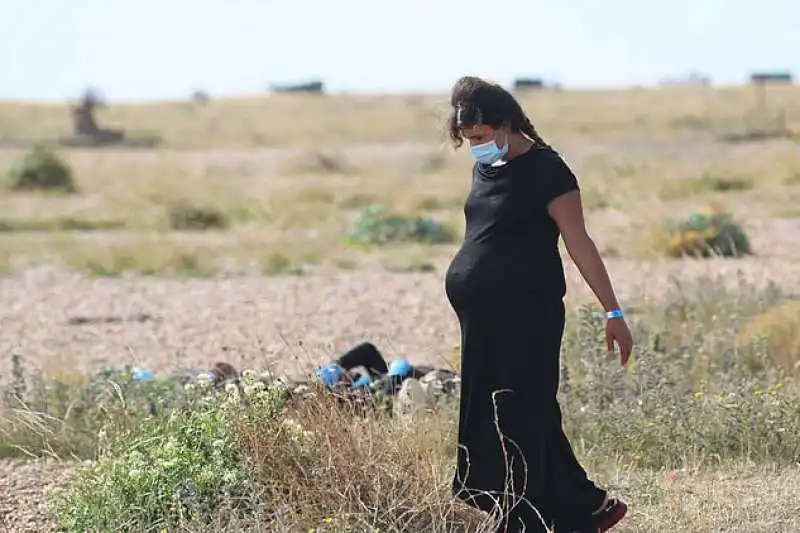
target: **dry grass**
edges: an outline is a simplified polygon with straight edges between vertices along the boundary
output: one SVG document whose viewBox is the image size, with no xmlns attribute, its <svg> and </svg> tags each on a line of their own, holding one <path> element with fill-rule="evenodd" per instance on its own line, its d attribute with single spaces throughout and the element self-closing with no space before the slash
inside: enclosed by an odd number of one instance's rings
<svg viewBox="0 0 800 533">
<path fill-rule="evenodd" d="M 148 267 L 148 233 L 170 230 L 169 205 L 182 200 L 212 206 L 230 219 L 232 228 L 220 236 L 185 238 L 204 264 L 223 240 L 227 265 L 211 264 L 185 270 L 195 274 L 226 270 L 250 271 L 264 259 L 255 249 L 284 254 L 295 264 L 309 255 L 334 266 L 355 253 L 341 243 L 341 235 L 359 208 L 372 203 L 387 204 L 403 212 L 428 214 L 460 228 L 470 162 L 465 154 L 454 155 L 442 147 L 441 121 L 447 116 L 444 96 L 352 96 L 318 97 L 281 95 L 197 105 L 188 103 L 111 107 L 100 120 L 134 130 L 151 129 L 165 136 L 165 149 L 150 151 L 68 151 L 64 153 L 75 172 L 80 195 L 69 199 L 31 194 L 0 195 L 0 227 L 26 235 L 0 238 L 0 264 L 9 267 L 41 259 L 43 249 L 68 266 L 87 268 L 82 259 L 109 241 L 120 243 L 114 253 L 135 257 L 134 269 L 153 273 L 173 263 L 159 259 Z M 657 225 L 665 215 L 691 210 L 711 200 L 722 201 L 745 219 L 793 214 L 800 190 L 787 192 L 800 165 L 795 142 L 784 140 L 750 144 L 719 143 L 721 133 L 758 127 L 770 114 L 755 112 L 756 99 L 751 89 L 674 88 L 648 91 L 535 93 L 521 98 L 540 131 L 560 149 L 579 174 L 595 231 L 616 253 L 645 257 L 652 244 L 642 231 Z M 68 125 L 65 106 L 0 104 L 0 122 L 10 134 L 42 137 L 63 133 Z M 790 123 L 800 117 L 794 88 L 775 87 L 770 102 L 775 110 L 785 109 Z M 74 241 L 27 233 L 68 226 L 70 221 L 87 230 L 74 234 Z M 0 164 L 14 160 L 19 151 L 0 151 Z M 124 233 L 107 231 L 122 226 Z M 132 263 L 124 256 L 118 263 Z"/>
<path fill-rule="evenodd" d="M 771 308 L 753 318 L 746 328 L 740 334 L 743 340 L 750 342 L 759 341 L 767 343 L 769 356 L 773 365 L 781 368 L 785 373 L 800 375 L 800 300 L 789 300 L 779 305 Z"/>
<path fill-rule="evenodd" d="M 166 145 L 177 148 L 251 148 L 277 146 L 331 147 L 362 143 L 386 143 L 442 140 L 437 126 L 444 122 L 447 111 L 445 95 L 394 96 L 347 95 L 343 96 L 283 95 L 257 96 L 232 100 L 214 100 L 204 105 L 183 101 L 164 103 L 113 106 L 98 113 L 98 123 L 139 132 L 154 132 L 163 137 Z M 532 92 L 519 98 L 547 137 L 560 140 L 577 136 L 593 139 L 624 138 L 632 132 L 662 137 L 689 136 L 695 133 L 722 134 L 768 126 L 778 112 L 785 110 L 790 128 L 797 127 L 797 87 L 770 87 L 769 113 L 760 113 L 754 89 L 749 87 L 715 88 L 698 87 L 611 91 Z M 66 105 L 0 103 L 0 136 L 57 136 L 68 132 L 69 114 Z"/>
<path fill-rule="evenodd" d="M 60 150 L 73 170 L 78 193 L 68 196 L 0 191 L 0 275 L 2 336 L 2 353 L 20 352 L 45 373 L 89 373 L 106 364 L 140 363 L 163 371 L 178 365 L 204 366 L 221 355 L 238 363 L 296 372 L 368 337 L 389 352 L 436 364 L 451 357 L 459 334 L 442 292 L 441 277 L 455 245 L 400 244 L 381 247 L 355 247 L 342 238 L 362 207 L 381 203 L 400 213 L 434 218 L 462 231 L 462 204 L 469 185 L 470 156 L 445 149 L 440 127 L 446 115 L 446 96 L 277 96 L 198 103 L 113 106 L 99 114 L 100 124 L 162 135 L 166 146 L 156 150 Z M 750 143 L 722 142 L 723 135 L 770 127 L 772 112 L 758 112 L 751 88 L 671 88 L 655 90 L 529 93 L 521 101 L 541 133 L 561 151 L 580 178 L 591 232 L 605 254 L 622 299 L 638 310 L 681 307 L 667 297 L 678 285 L 684 303 L 705 297 L 704 275 L 719 276 L 736 291 L 740 280 L 777 282 L 787 293 L 797 292 L 800 220 L 800 157 L 796 140 L 784 138 Z M 591 447 L 615 429 L 588 424 L 578 449 L 597 479 L 624 493 L 633 503 L 631 516 L 618 531 L 795 531 L 800 529 L 799 473 L 786 457 L 729 458 L 715 463 L 709 454 L 682 465 L 652 466 L 633 460 L 632 450 L 644 442 L 645 425 L 618 446 Z M 359 502 L 384 513 L 380 520 L 454 516 L 444 483 L 451 463 L 452 417 L 409 429 L 373 425 L 360 432 L 337 428 L 334 417 L 309 422 L 331 436 L 319 456 L 332 461 L 323 477 L 291 480 L 305 499 L 315 494 L 310 481 L 330 488 L 318 510 L 353 512 Z M 756 255 L 742 260 L 664 260 L 654 246 L 655 231 L 665 219 L 690 214 L 712 202 L 723 206 L 743 223 Z M 706 362 L 714 355 L 731 354 L 727 344 L 739 323 L 714 324 L 713 312 L 689 335 L 680 321 L 658 338 L 687 335 L 673 340 L 696 365 L 671 375 L 676 390 L 691 389 L 701 378 L 725 373 Z M 68 110 L 62 105 L 0 103 L 0 137 L 54 137 L 68 132 Z M 759 308 L 751 330 L 771 334 L 771 352 L 783 366 L 795 364 L 796 330 L 781 336 L 782 315 Z M 42 527 L 35 496 L 12 503 L 0 497 L 7 528 Z M 146 312 L 157 319 L 143 324 L 109 324 L 77 328 L 66 323 L 69 315 Z M 772 111 L 785 110 L 790 130 L 800 131 L 799 88 L 775 88 L 770 97 Z M 225 222 L 202 232 L 176 222 L 176 205 L 212 210 Z M 19 472 L 41 477 L 38 464 L 0 469 L 0 485 L 39 487 Z M 593 299 L 572 265 L 568 265 L 570 307 Z M 584 376 L 594 366 L 582 358 L 594 343 L 571 348 L 583 354 L 577 364 Z M 365 445 L 377 454 L 363 473 L 347 467 L 365 460 Z M 0 148 L 0 167 L 17 158 L 21 150 Z M 666 427 L 683 423 L 679 413 L 662 409 Z M 750 378 L 739 376 L 723 383 L 744 390 L 751 386 Z M 770 360 L 763 348 L 749 346 L 749 356 Z M 273 456 L 274 469 L 291 462 L 291 456 Z M 446 530 L 440 521 L 425 530 Z M 568 409 L 581 413 L 579 398 Z M 416 466 L 425 475 L 407 476 Z M 251 444 L 264 445 L 264 434 Z"/>
<path fill-rule="evenodd" d="M 383 147 L 340 149 L 335 157 L 348 162 L 347 170 L 298 169 L 298 164 L 316 156 L 314 150 L 267 149 L 237 153 L 161 151 L 153 153 L 95 152 L 67 152 L 81 194 L 68 198 L 49 195 L 0 193 L 0 263 L 5 270 L 23 268 L 31 263 L 58 262 L 79 270 L 106 272 L 87 263 L 86 257 L 111 256 L 106 262 L 146 273 L 156 273 L 171 266 L 190 275 L 219 272 L 253 273 L 274 254 L 286 255 L 292 265 L 334 266 L 363 254 L 343 241 L 343 235 L 363 206 L 383 204 L 399 212 L 442 220 L 460 232 L 463 224 L 462 204 L 468 184 L 469 161 L 465 154 L 450 155 L 425 144 L 399 148 Z M 721 203 L 747 224 L 793 214 L 800 191 L 784 183 L 787 172 L 800 166 L 795 143 L 781 141 L 758 147 L 716 145 L 707 140 L 661 142 L 648 153 L 638 153 L 618 143 L 572 139 L 559 146 L 580 175 L 592 231 L 605 247 L 627 257 L 652 258 L 653 244 L 649 233 L 667 217 L 690 213 L 713 201 Z M 217 210 L 229 227 L 201 233 L 184 234 L 172 232 L 171 207 L 180 202 Z M 181 257 L 166 259 L 151 251 L 160 242 L 174 243 L 177 256 L 195 256 L 183 269 Z M 754 240 L 766 250 L 776 250 L 771 241 L 782 236 L 766 234 Z M 380 262 L 383 250 L 370 250 L 368 255 Z M 444 247 L 435 257 L 447 257 L 453 247 Z M 428 168 L 427 159 L 437 158 L 435 169 Z M 98 253 L 112 244 L 107 253 Z"/>
<path fill-rule="evenodd" d="M 780 468 L 753 464 L 714 469 L 650 472 L 617 470 L 605 473 L 627 493 L 636 494 L 635 500 L 640 503 L 627 520 L 614 530 L 620 533 L 642 533 L 651 531 L 694 532 L 724 531 L 733 533 L 776 532 L 790 533 L 800 527 L 799 515 L 800 505 L 797 488 L 800 481 L 800 471 L 796 468 Z"/>
</svg>

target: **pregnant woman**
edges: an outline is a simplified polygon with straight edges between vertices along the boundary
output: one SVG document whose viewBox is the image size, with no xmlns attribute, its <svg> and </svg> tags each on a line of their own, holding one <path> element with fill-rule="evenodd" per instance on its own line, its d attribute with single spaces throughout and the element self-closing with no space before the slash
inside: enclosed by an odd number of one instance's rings
<svg viewBox="0 0 800 533">
<path fill-rule="evenodd" d="M 464 242 L 446 271 L 445 290 L 461 326 L 462 393 L 460 403 L 458 468 L 452 485 L 455 496 L 501 519 L 501 531 L 545 531 L 544 523 L 559 533 L 604 532 L 619 522 L 627 512 L 627 504 L 594 485 L 578 462 L 563 431 L 561 413 L 557 398 L 561 341 L 564 328 L 566 282 L 557 243 L 561 235 L 568 252 L 607 313 L 606 336 L 610 353 L 617 344 L 622 365 L 626 364 L 632 348 L 632 339 L 602 260 L 585 227 L 577 179 L 559 155 L 542 140 L 514 97 L 502 87 L 472 76 L 458 79 L 451 93 L 452 114 L 449 133 L 456 148 L 468 141 L 475 160 L 471 187 L 465 206 L 466 230 Z"/>
</svg>

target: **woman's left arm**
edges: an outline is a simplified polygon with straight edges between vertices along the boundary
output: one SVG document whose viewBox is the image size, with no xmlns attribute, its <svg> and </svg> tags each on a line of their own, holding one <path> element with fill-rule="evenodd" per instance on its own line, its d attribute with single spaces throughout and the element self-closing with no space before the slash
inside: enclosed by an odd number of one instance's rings
<svg viewBox="0 0 800 533">
<path fill-rule="evenodd" d="M 619 304 L 606 268 L 598 250 L 586 227 L 580 193 L 577 189 L 554 198 L 546 207 L 559 229 L 569 254 L 583 277 L 600 302 L 606 312 L 619 309 Z M 613 352 L 614 341 L 620 349 L 620 360 L 623 366 L 627 363 L 633 344 L 632 335 L 623 317 L 618 318 L 609 318 L 606 323 L 606 335 L 609 352 Z"/>
</svg>

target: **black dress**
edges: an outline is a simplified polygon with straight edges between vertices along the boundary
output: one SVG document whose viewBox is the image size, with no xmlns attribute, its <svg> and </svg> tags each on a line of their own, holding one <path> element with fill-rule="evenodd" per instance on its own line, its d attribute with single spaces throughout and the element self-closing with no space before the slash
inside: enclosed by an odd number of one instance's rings
<svg viewBox="0 0 800 533">
<path fill-rule="evenodd" d="M 571 531 L 601 505 L 606 493 L 593 485 L 578 462 L 562 429 L 561 413 L 556 397 L 559 379 L 559 361 L 565 314 L 563 300 L 567 288 L 558 247 L 559 230 L 546 208 L 552 199 L 578 188 L 577 180 L 561 157 L 550 149 L 534 147 L 503 165 L 495 166 L 475 163 L 472 188 L 465 204 L 466 232 L 462 246 L 449 265 L 445 280 L 446 293 L 460 323 L 462 388 L 460 404 L 458 467 L 453 484 L 454 495 L 490 513 L 500 504 L 514 522 L 523 522 L 529 531 L 544 530 L 530 505 L 521 503 L 508 512 L 514 501 L 523 498 L 533 504 L 547 523 L 556 525 L 556 531 Z"/>
</svg>

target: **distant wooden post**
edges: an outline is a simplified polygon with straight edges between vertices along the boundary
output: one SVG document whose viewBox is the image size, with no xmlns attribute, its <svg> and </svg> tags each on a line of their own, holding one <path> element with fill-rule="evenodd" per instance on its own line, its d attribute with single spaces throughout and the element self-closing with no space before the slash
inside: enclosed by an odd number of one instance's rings
<svg viewBox="0 0 800 533">
<path fill-rule="evenodd" d="M 101 99 L 93 90 L 89 89 L 83 95 L 78 105 L 74 106 L 72 110 L 73 118 L 73 127 L 75 134 L 91 135 L 96 134 L 99 130 L 94 114 L 96 108 L 104 105 Z"/>
<path fill-rule="evenodd" d="M 104 100 L 94 91 L 90 89 L 84 93 L 79 103 L 72 107 L 73 136 L 64 138 L 59 142 L 69 145 L 94 146 L 105 144 L 120 143 L 123 139 L 125 134 L 121 131 L 103 128 L 98 125 L 94 114 L 97 108 L 106 106 Z"/>
</svg>

